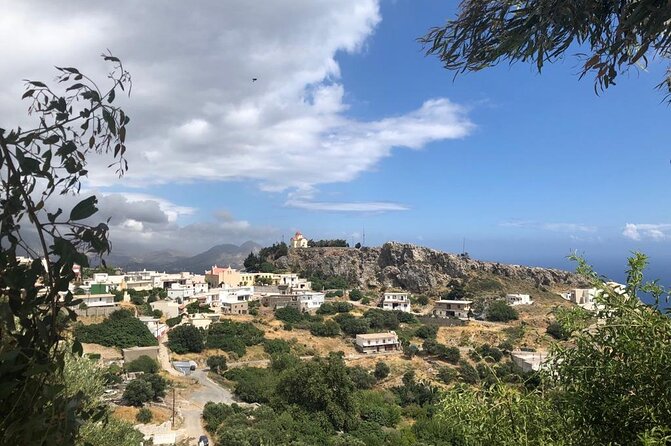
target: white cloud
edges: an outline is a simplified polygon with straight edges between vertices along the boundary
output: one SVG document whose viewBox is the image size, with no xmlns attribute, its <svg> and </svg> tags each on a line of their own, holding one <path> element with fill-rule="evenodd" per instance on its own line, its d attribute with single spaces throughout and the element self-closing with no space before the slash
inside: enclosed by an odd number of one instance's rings
<svg viewBox="0 0 671 446">
<path fill-rule="evenodd" d="M 98 78 L 104 78 L 102 62 L 95 56 L 107 47 L 122 58 L 134 77 L 133 96 L 124 105 L 131 117 L 128 136 L 130 170 L 122 182 L 127 185 L 199 181 L 252 180 L 265 190 L 292 190 L 329 183 L 350 181 L 391 155 L 393 148 L 420 149 L 431 142 L 466 137 L 473 128 L 464 108 L 444 98 L 429 99 L 398 116 L 362 121 L 347 117 L 346 93 L 336 56 L 340 52 L 360 52 L 381 19 L 377 0 L 262 2 L 210 0 L 196 4 L 180 1 L 119 1 L 113 9 L 103 3 L 84 1 L 57 3 L 17 0 L 4 8 L 0 23 L 0 37 L 17 44 L 0 46 L 3 69 L 0 76 L 1 121 L 11 124 L 20 113 L 14 105 L 22 93 L 20 80 L 27 77 L 50 80 L 53 76 L 52 65 L 76 66 Z M 90 167 L 89 188 L 119 184 L 106 160 L 97 160 Z M 377 208 L 384 210 L 399 210 L 403 205 L 376 203 L 341 203 L 340 209 Z M 321 202 L 308 205 L 330 211 L 334 206 Z"/>
<path fill-rule="evenodd" d="M 529 220 L 513 220 L 501 223 L 499 226 L 539 230 L 562 233 L 594 233 L 597 231 L 597 227 L 580 223 L 552 222 L 540 222 Z"/>
<path fill-rule="evenodd" d="M 627 238 L 638 241 L 645 239 L 657 241 L 668 239 L 671 235 L 671 224 L 641 224 L 627 223 L 623 230 L 622 235 Z"/>
<path fill-rule="evenodd" d="M 406 206 L 401 204 L 388 202 L 323 202 L 315 201 L 289 200 L 284 204 L 289 207 L 319 211 L 342 212 L 374 212 L 405 211 L 410 209 Z"/>
</svg>

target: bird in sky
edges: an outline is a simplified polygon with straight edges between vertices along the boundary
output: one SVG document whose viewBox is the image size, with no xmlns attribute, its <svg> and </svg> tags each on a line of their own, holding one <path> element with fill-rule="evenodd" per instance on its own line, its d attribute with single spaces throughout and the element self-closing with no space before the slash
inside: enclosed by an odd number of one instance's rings
<svg viewBox="0 0 671 446">
<path fill-rule="evenodd" d="M 259 79 L 256 78 L 252 78 L 252 82 L 255 82 Z"/>
</svg>

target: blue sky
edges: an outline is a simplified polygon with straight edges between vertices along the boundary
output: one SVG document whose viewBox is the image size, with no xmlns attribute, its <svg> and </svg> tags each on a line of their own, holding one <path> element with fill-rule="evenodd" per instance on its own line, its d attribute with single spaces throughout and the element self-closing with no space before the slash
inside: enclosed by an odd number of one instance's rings
<svg viewBox="0 0 671 446">
<path fill-rule="evenodd" d="M 310 238 L 346 238 L 355 244 L 364 228 L 369 246 L 395 240 L 460 252 L 464 237 L 471 256 L 488 260 L 566 267 L 565 255 L 575 248 L 610 272 L 632 250 L 648 251 L 657 265 L 667 265 L 671 223 L 668 213 L 671 167 L 667 132 L 671 111 L 655 87 L 664 74 L 665 62 L 656 60 L 647 70 L 620 78 L 618 85 L 596 97 L 591 78 L 578 79 L 578 60 L 572 57 L 548 67 L 539 76 L 530 65 L 505 65 L 453 78 L 434 57 L 425 57 L 416 38 L 454 14 L 457 2 L 372 1 L 317 3 L 288 2 L 300 11 L 265 10 L 245 11 L 240 2 L 211 2 L 192 14 L 245 17 L 209 29 L 202 16 L 184 19 L 177 2 L 155 19 L 149 6 L 121 22 L 130 29 L 135 19 L 154 34 L 154 43 L 109 31 L 131 2 L 121 2 L 119 17 L 83 3 L 82 21 L 88 13 L 110 32 L 92 35 L 88 46 L 109 47 L 127 61 L 140 92 L 127 103 L 136 129 L 136 148 L 128 177 L 118 182 L 107 176 L 90 179 L 89 190 L 108 196 L 116 194 L 142 208 L 156 202 L 164 216 L 144 221 L 111 205 L 102 209 L 116 218 L 120 250 L 169 248 L 188 253 L 222 242 L 240 243 L 250 238 L 265 245 L 300 230 Z M 93 66 L 88 49 L 74 47 L 55 54 Z M 274 114 L 287 113 L 283 119 L 263 128 L 270 102 Z M 19 79 L 40 63 L 52 62 L 37 58 L 14 76 Z M 171 36 L 170 20 L 179 19 L 182 36 Z M 46 10 L 44 20 L 69 11 Z M 18 19 L 25 12 L 17 1 L 12 9 Z M 162 38 L 172 43 L 171 51 L 161 52 Z M 239 24 L 248 33 L 243 41 L 235 29 Z M 301 27 L 312 20 L 321 27 Z M 234 106 L 234 113 L 215 114 Z"/>
</svg>

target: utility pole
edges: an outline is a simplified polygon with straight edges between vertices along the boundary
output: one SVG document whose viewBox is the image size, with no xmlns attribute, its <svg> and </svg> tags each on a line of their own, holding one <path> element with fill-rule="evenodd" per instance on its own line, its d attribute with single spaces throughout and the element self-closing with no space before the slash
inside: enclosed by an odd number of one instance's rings
<svg viewBox="0 0 671 446">
<path fill-rule="evenodd" d="M 172 407 L 172 416 L 171 429 L 175 430 L 174 429 L 175 421 L 175 388 L 173 385 L 172 391 L 173 389 Z"/>
<path fill-rule="evenodd" d="M 462 254 L 464 254 L 466 252 L 465 247 L 465 240 L 466 240 L 464 236 L 462 246 Z"/>
<path fill-rule="evenodd" d="M 365 246 L 365 226 L 363 226 L 362 229 L 362 247 Z"/>
</svg>

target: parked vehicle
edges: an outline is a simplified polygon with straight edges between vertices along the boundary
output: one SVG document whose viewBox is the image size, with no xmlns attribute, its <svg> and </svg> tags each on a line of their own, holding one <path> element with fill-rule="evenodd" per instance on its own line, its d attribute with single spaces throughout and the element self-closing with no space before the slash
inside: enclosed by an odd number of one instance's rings
<svg viewBox="0 0 671 446">
<path fill-rule="evenodd" d="M 207 436 L 203 435 L 202 435 L 199 437 L 198 446 L 209 446 L 209 440 Z"/>
</svg>

